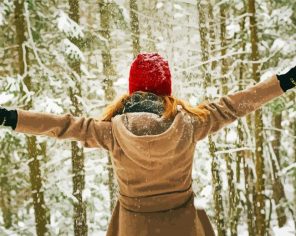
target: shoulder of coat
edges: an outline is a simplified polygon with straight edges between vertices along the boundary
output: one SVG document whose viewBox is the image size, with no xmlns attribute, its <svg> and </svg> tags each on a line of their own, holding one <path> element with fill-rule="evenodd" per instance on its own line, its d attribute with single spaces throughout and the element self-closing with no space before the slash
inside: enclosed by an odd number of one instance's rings
<svg viewBox="0 0 296 236">
<path fill-rule="evenodd" d="M 184 121 L 187 123 L 192 123 L 194 119 L 194 115 L 190 114 L 181 106 L 179 109 L 179 111 L 182 115 L 183 122 Z"/>
</svg>

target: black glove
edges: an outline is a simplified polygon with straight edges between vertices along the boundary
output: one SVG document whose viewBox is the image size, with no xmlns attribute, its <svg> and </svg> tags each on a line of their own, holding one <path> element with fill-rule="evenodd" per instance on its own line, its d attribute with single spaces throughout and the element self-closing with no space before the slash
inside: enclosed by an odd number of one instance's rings
<svg viewBox="0 0 296 236">
<path fill-rule="evenodd" d="M 291 69 L 285 74 L 280 75 L 276 75 L 280 83 L 280 85 L 283 91 L 285 92 L 290 89 L 296 86 L 296 66 Z"/>
<path fill-rule="evenodd" d="M 8 110 L 5 108 L 0 106 L 0 125 L 9 126 L 14 130 L 16 127 L 18 115 L 17 117 L 17 111 L 15 110 Z"/>
</svg>

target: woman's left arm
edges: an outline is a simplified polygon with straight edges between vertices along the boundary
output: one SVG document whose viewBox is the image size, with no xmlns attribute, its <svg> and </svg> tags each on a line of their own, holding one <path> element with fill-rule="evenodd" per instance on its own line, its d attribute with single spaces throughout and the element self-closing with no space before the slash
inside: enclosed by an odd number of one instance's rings
<svg viewBox="0 0 296 236">
<path fill-rule="evenodd" d="M 83 117 L 76 117 L 69 113 L 61 115 L 53 114 L 44 112 L 30 111 L 16 108 L 16 110 L 6 111 L 6 121 L 4 121 L 4 125 L 12 127 L 14 131 L 27 134 L 38 135 L 42 135 L 59 139 L 67 139 L 81 142 L 84 147 L 100 147 L 109 150 L 111 149 L 113 140 L 112 135 L 111 122 L 96 120 L 98 119 Z"/>
<path fill-rule="evenodd" d="M 296 83 L 296 66 L 287 73 L 282 75 L 274 75 L 265 80 L 258 83 L 243 90 L 234 93 L 230 93 L 221 97 L 217 100 L 215 100 L 205 105 L 205 108 L 209 113 L 207 121 L 201 121 L 195 118 L 194 127 L 194 131 L 195 141 L 201 140 L 208 135 L 216 132 L 227 125 L 233 122 L 237 119 L 246 115 L 260 108 L 264 105 L 281 95 L 283 95 L 286 91 L 295 87 Z"/>
</svg>

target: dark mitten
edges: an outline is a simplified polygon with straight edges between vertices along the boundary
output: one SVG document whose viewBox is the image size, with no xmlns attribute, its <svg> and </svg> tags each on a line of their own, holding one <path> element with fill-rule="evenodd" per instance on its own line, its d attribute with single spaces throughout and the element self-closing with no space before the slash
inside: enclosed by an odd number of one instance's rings
<svg viewBox="0 0 296 236">
<path fill-rule="evenodd" d="M 16 128 L 17 120 L 17 111 L 15 110 L 7 110 L 6 108 L 2 107 L 0 107 L 0 125 L 9 126 L 14 130 Z"/>
<path fill-rule="evenodd" d="M 295 66 L 286 73 L 281 75 L 277 75 L 277 77 L 280 83 L 280 85 L 283 91 L 285 92 L 290 89 L 296 86 L 296 66 Z"/>
</svg>

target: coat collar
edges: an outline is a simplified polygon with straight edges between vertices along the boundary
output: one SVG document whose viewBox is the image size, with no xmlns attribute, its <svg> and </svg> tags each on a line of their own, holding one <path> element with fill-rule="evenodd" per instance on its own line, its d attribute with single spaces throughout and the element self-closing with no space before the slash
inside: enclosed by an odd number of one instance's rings
<svg viewBox="0 0 296 236">
<path fill-rule="evenodd" d="M 138 112 L 136 113 L 128 113 L 121 115 L 115 117 L 112 122 L 114 126 L 128 138 L 139 138 L 143 139 L 160 138 L 160 137 L 170 135 L 170 133 L 174 132 L 174 129 L 179 125 L 181 116 L 183 115 L 179 111 L 173 119 L 167 121 L 155 114 L 147 112 Z"/>
</svg>

